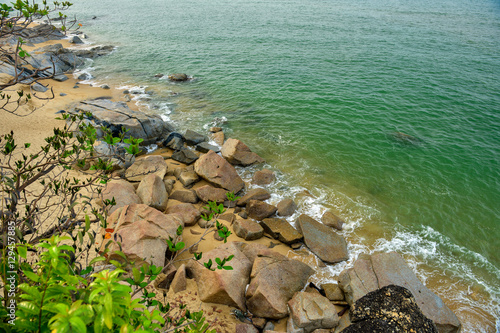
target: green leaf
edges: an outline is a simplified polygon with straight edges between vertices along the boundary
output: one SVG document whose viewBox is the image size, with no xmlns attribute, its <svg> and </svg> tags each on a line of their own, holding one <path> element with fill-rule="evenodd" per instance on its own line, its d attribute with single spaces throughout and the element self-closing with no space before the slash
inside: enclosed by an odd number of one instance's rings
<svg viewBox="0 0 500 333">
<path fill-rule="evenodd" d="M 89 266 L 90 266 L 98 262 L 104 261 L 107 259 L 101 256 L 98 257 L 96 257 L 90 261 Z"/>
<path fill-rule="evenodd" d="M 225 270 L 233 270 L 233 267 L 231 266 L 223 266 L 222 268 Z"/>
<path fill-rule="evenodd" d="M 36 283 L 37 282 L 38 282 L 40 277 L 36 274 L 30 271 L 25 270 L 24 272 L 23 270 L 24 275 L 29 279 Z"/>
<path fill-rule="evenodd" d="M 22 257 L 24 259 L 28 258 L 27 257 L 27 247 L 25 246 L 17 246 L 17 251 L 20 257 Z"/>
<path fill-rule="evenodd" d="M 69 319 L 69 320 L 72 330 L 73 331 L 81 333 L 86 333 L 87 331 L 86 326 L 82 319 L 78 317 L 74 316 Z"/>
</svg>

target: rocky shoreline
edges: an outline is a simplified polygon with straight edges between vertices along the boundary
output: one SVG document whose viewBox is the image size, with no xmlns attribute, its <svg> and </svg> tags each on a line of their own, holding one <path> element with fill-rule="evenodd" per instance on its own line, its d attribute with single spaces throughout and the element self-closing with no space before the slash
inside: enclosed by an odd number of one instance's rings
<svg viewBox="0 0 500 333">
<path fill-rule="evenodd" d="M 97 128 L 105 127 L 114 132 L 126 127 L 132 136 L 144 139 L 144 144 L 157 144 L 160 149 L 133 159 L 126 165 L 117 164 L 111 181 L 103 192 L 103 199 L 115 199 L 108 221 L 116 236 L 122 239 L 122 252 L 138 263 L 150 261 L 159 266 L 165 266 L 167 247 L 165 239 L 175 238 L 179 226 L 184 227 L 182 237 L 187 246 L 194 243 L 197 236 L 213 224 L 200 218 L 207 203 L 213 201 L 224 204 L 227 210 L 217 219 L 233 233 L 225 244 L 215 239 L 204 241 L 202 264 L 211 259 L 233 256 L 231 271 L 220 270 L 212 271 L 192 261 L 170 268 L 155 285 L 174 297 L 189 289 L 189 278 L 194 279 L 200 301 L 238 309 L 243 316 L 241 324 L 232 323 L 237 332 L 279 331 L 296 332 L 348 332 L 375 331 L 460 332 L 461 325 L 458 319 L 442 300 L 422 284 L 400 255 L 395 252 L 360 256 L 351 267 L 335 277 L 339 282 L 320 285 L 308 284 L 308 278 L 314 274 L 314 267 L 286 255 L 290 250 L 304 248 L 313 253 L 323 264 L 334 264 L 348 259 L 348 245 L 341 232 L 343 221 L 332 212 L 325 213 L 319 222 L 303 213 L 297 218 L 296 229 L 286 220 L 297 209 L 293 198 L 284 199 L 275 206 L 265 202 L 272 196 L 265 188 L 276 179 L 272 171 L 263 169 L 254 173 L 252 183 L 260 186 L 249 191 L 234 166 L 261 165 L 265 161 L 241 141 L 234 138 L 226 138 L 222 128 L 212 128 L 205 134 L 186 129 L 181 131 L 162 121 L 159 116 L 147 115 L 129 108 L 126 103 L 101 98 L 82 101 L 65 110 L 70 113 L 90 112 L 93 116 L 86 119 Z M 65 81 L 66 73 L 83 64 L 85 58 L 100 56 L 113 49 L 109 47 L 73 52 L 56 43 L 37 50 L 30 63 L 43 76 L 54 75 L 56 80 Z M 11 76 L 12 66 L 3 62 L 0 72 Z M 228 200 L 227 192 L 242 197 L 234 203 Z M 220 146 L 208 144 L 210 138 Z M 221 326 L 219 331 L 228 331 Z"/>
</svg>

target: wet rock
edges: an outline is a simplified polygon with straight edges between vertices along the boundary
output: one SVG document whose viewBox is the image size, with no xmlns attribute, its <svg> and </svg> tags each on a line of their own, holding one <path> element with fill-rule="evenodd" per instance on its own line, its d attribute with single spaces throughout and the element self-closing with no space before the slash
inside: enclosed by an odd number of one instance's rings
<svg viewBox="0 0 500 333">
<path fill-rule="evenodd" d="M 342 331 L 346 333 L 363 332 L 389 332 L 393 333 L 400 332 L 438 333 L 438 331 L 434 323 L 423 314 L 419 308 L 411 292 L 405 288 L 393 284 L 371 292 L 367 294 L 355 302 L 351 308 L 350 313 L 350 317 L 352 324 Z"/>
<path fill-rule="evenodd" d="M 188 80 L 189 79 L 187 75 L 183 73 L 173 73 L 175 74 L 168 75 L 168 79 L 172 81 L 179 82 L 183 82 Z"/>
<path fill-rule="evenodd" d="M 208 185 L 203 185 L 205 186 L 200 187 L 195 190 L 198 197 L 202 202 L 214 201 L 219 204 L 219 203 L 223 203 L 226 199 L 226 195 L 227 191 L 221 188 L 216 188 L 212 186 Z"/>
<path fill-rule="evenodd" d="M 342 230 L 343 225 L 344 221 L 336 215 L 330 211 L 326 211 L 321 218 L 322 223 L 330 227 L 332 227 L 338 230 Z"/>
<path fill-rule="evenodd" d="M 76 44 L 83 44 L 83 41 L 77 36 L 71 36 L 69 39 L 69 43 Z"/>
<path fill-rule="evenodd" d="M 334 283 L 326 283 L 321 286 L 324 292 L 325 292 L 325 296 L 331 301 L 344 301 L 345 297 L 343 292 L 339 285 Z"/>
<path fill-rule="evenodd" d="M 188 165 L 194 162 L 198 159 L 198 157 L 194 152 L 189 149 L 185 148 L 181 148 L 181 149 L 173 153 L 171 157 L 174 160 Z"/>
<path fill-rule="evenodd" d="M 309 333 L 317 329 L 331 329 L 339 325 L 339 319 L 335 307 L 330 303 L 328 299 L 316 293 L 298 292 L 293 297 L 288 303 L 290 311 L 290 318 L 293 322 L 294 326 L 302 330 L 306 333 Z"/>
<path fill-rule="evenodd" d="M 125 174 L 126 179 L 130 181 L 140 181 L 148 175 L 151 174 L 155 174 L 161 179 L 163 179 L 167 171 L 167 165 L 162 156 L 156 155 L 151 155 L 143 158 L 137 159 L 127 170 Z"/>
<path fill-rule="evenodd" d="M 168 199 L 168 195 L 163 180 L 157 174 L 151 174 L 143 178 L 138 187 L 136 191 L 137 195 L 141 198 L 142 203 L 157 209 L 161 211 L 164 211 L 167 205 Z"/>
<path fill-rule="evenodd" d="M 211 127 L 209 130 L 210 132 L 215 133 L 222 131 L 222 128 L 220 127 Z"/>
<path fill-rule="evenodd" d="M 225 135 L 221 130 L 220 132 L 212 133 L 211 136 L 212 139 L 217 145 L 222 146 L 224 143 L 225 139 Z"/>
<path fill-rule="evenodd" d="M 202 142 L 198 144 L 197 144 L 195 148 L 198 152 L 199 151 L 203 153 L 207 153 L 210 149 L 211 150 L 217 153 L 221 150 L 216 146 L 212 145 L 206 142 Z"/>
<path fill-rule="evenodd" d="M 297 208 L 297 206 L 293 200 L 291 199 L 285 199 L 281 201 L 280 201 L 277 206 L 279 216 L 290 216 L 294 214 Z"/>
<path fill-rule="evenodd" d="M 266 162 L 260 156 L 250 150 L 249 147 L 239 140 L 235 139 L 229 138 L 222 147 L 221 152 L 222 156 L 230 163 L 236 165 L 241 165 L 246 166 L 258 163 Z"/>
<path fill-rule="evenodd" d="M 236 193 L 243 189 L 245 185 L 243 181 L 237 173 L 233 166 L 229 164 L 226 160 L 212 151 L 209 152 L 200 157 L 195 163 L 195 171 L 200 177 L 229 191 Z"/>
<path fill-rule="evenodd" d="M 264 234 L 264 230 L 258 223 L 253 220 L 249 219 L 237 219 L 233 224 L 233 231 L 237 236 L 246 240 L 255 240 L 261 238 Z"/>
<path fill-rule="evenodd" d="M 237 205 L 240 206 L 246 206 L 249 201 L 252 200 L 256 200 L 263 201 L 268 199 L 272 196 L 270 194 L 267 190 L 260 188 L 256 188 L 250 190 L 242 197 L 237 201 Z"/>
<path fill-rule="evenodd" d="M 278 209 L 274 206 L 261 201 L 254 200 L 250 200 L 247 204 L 246 209 L 248 216 L 258 221 L 260 221 L 275 214 L 277 210 Z"/>
<path fill-rule="evenodd" d="M 255 172 L 252 178 L 252 184 L 261 185 L 267 185 L 272 183 L 276 178 L 275 173 L 272 171 L 268 169 L 264 169 L 259 171 Z"/>
<path fill-rule="evenodd" d="M 396 142 L 401 144 L 404 145 L 419 145 L 425 142 L 421 139 L 415 136 L 400 132 L 393 132 L 389 134 L 389 138 Z"/>
<path fill-rule="evenodd" d="M 439 332 L 459 332 L 461 329 L 461 323 L 453 312 L 443 303 L 441 299 L 421 283 L 412 270 L 400 255 L 394 252 L 375 254 L 370 256 L 366 255 L 360 256 L 355 262 L 353 267 L 342 272 L 339 277 L 339 284 L 344 291 L 347 302 L 351 305 L 368 293 L 390 285 L 395 285 L 403 287 L 409 290 L 414 297 L 416 303 L 420 308 L 423 314 L 434 322 Z"/>
<path fill-rule="evenodd" d="M 335 263 L 347 260 L 348 258 L 347 244 L 344 237 L 338 234 L 332 229 L 318 222 L 305 214 L 301 214 L 297 220 L 297 224 L 304 237 L 304 241 L 308 248 L 322 260 L 328 263 Z"/>
<path fill-rule="evenodd" d="M 277 218 L 267 218 L 262 220 L 261 225 L 267 234 L 285 244 L 291 244 L 299 242 L 303 239 L 303 235 L 298 231 L 291 225 L 286 220 Z"/>
<path fill-rule="evenodd" d="M 184 138 L 181 133 L 171 132 L 167 137 L 162 143 L 163 147 L 166 147 L 175 150 L 175 151 L 180 150 L 184 147 L 184 142 L 185 142 Z"/>
<path fill-rule="evenodd" d="M 189 129 L 185 131 L 184 138 L 187 144 L 192 145 L 197 145 L 203 142 L 209 141 L 208 140 L 208 138 L 206 136 L 196 132 Z"/>
</svg>

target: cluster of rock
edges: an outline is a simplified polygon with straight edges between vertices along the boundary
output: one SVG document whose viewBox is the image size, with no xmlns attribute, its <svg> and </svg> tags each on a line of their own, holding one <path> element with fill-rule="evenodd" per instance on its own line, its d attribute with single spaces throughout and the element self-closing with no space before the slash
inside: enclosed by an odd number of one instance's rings
<svg viewBox="0 0 500 333">
<path fill-rule="evenodd" d="M 62 44 L 53 44 L 33 50 L 29 57 L 25 57 L 22 63 L 17 65 L 17 71 L 21 83 L 30 84 L 38 78 L 44 78 L 51 77 L 58 81 L 64 81 L 68 79 L 65 73 L 74 69 L 84 64 L 86 58 L 93 58 L 108 54 L 115 48 L 111 46 L 98 46 L 88 49 L 71 49 L 63 48 Z M 61 39 L 66 36 L 58 29 L 51 25 L 43 24 L 30 28 L 23 29 L 1 42 L 6 45 L 16 45 L 20 36 L 30 45 L 56 39 Z M 0 73 L 5 81 L 7 76 L 11 81 L 16 75 L 15 60 L 7 57 L 0 61 Z M 40 84 L 33 84 L 33 89 L 40 92 L 44 92 L 48 89 Z"/>
<path fill-rule="evenodd" d="M 396 285 L 409 289 L 402 294 L 414 304 L 403 309 L 419 319 L 413 324 L 403 323 L 394 316 L 383 319 L 379 317 L 369 319 L 390 332 L 389 325 L 405 325 L 423 332 L 460 332 L 460 322 L 439 298 L 422 285 L 401 257 L 391 253 L 362 257 L 355 262 L 354 267 L 341 273 L 338 284 L 323 284 L 317 289 L 304 289 L 314 270 L 302 261 L 290 259 L 264 245 L 250 242 L 265 236 L 295 248 L 305 246 L 325 263 L 334 264 L 348 259 L 347 242 L 339 232 L 344 222 L 332 212 L 326 212 L 320 222 L 302 213 L 296 220 L 296 228 L 285 219 L 294 214 L 297 208 L 292 199 L 285 199 L 275 206 L 266 201 L 272 196 L 264 187 L 275 180 L 274 172 L 266 169 L 255 172 L 252 182 L 263 186 L 247 190 L 245 184 L 233 166 L 258 164 L 265 161 L 239 140 L 228 138 L 220 148 L 215 147 L 204 150 L 198 148 L 209 140 L 207 136 L 187 130 L 184 134 L 172 132 L 161 142 L 163 146 L 171 149 L 171 156 L 164 157 L 176 162 L 174 169 L 160 154 L 138 158 L 132 166 L 123 172 L 123 179 L 110 182 L 103 194 L 105 199 L 115 198 L 116 203 L 107 224 L 114 229 L 114 239 L 121 241 L 123 252 L 138 263 L 148 261 L 160 266 L 167 265 L 165 239 L 178 237 L 176 231 L 179 226 L 209 228 L 213 222 L 199 218 L 206 211 L 200 206 L 209 201 L 223 203 L 230 209 L 218 219 L 242 240 L 228 243 L 202 254 L 201 263 L 234 256 L 230 263 L 234 270 L 210 270 L 192 260 L 176 269 L 172 264 L 158 280 L 157 288 L 171 289 L 178 293 L 186 288 L 186 279 L 191 276 L 197 281 L 199 298 L 204 302 L 223 304 L 234 307 L 253 316 L 237 327 L 237 331 L 256 332 L 271 321 L 287 317 L 287 332 L 355 332 L 360 327 L 370 327 L 356 309 L 368 307 L 357 305 L 368 294 L 389 285 Z M 387 313 L 382 308 L 388 304 L 373 303 L 372 313 Z M 238 193 L 241 197 L 235 202 L 229 202 L 226 197 L 228 192 Z M 192 160 L 178 158 L 176 153 L 189 151 L 193 156 Z M 406 315 L 400 314 L 403 322 Z M 344 311 L 350 306 L 351 312 Z"/>
</svg>

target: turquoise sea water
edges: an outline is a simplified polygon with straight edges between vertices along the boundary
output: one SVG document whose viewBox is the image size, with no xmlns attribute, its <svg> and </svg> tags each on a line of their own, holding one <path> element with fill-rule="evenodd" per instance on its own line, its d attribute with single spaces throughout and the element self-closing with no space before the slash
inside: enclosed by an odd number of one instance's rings
<svg viewBox="0 0 500 333">
<path fill-rule="evenodd" d="M 147 1 L 147 5 L 136 1 L 78 0 L 70 12 L 76 14 L 92 42 L 118 45 L 117 52 L 89 64 L 95 81 L 127 86 L 146 86 L 153 94 L 140 102 L 182 126 L 199 130 L 211 123 L 222 124 L 228 134 L 240 139 L 265 158 L 279 176 L 274 191 L 284 196 L 294 196 L 304 211 L 318 218 L 327 207 L 333 209 L 347 221 L 346 233 L 354 259 L 358 252 L 395 250 L 405 255 L 429 286 L 445 299 L 464 323 L 464 332 L 493 332 L 499 329 L 500 259 L 500 4 L 497 0 L 388 1 L 280 0 Z M 153 77 L 157 73 L 169 73 L 184 72 L 194 77 L 189 83 L 175 84 Z M 397 131 L 417 138 L 411 141 L 398 139 Z"/>
</svg>

